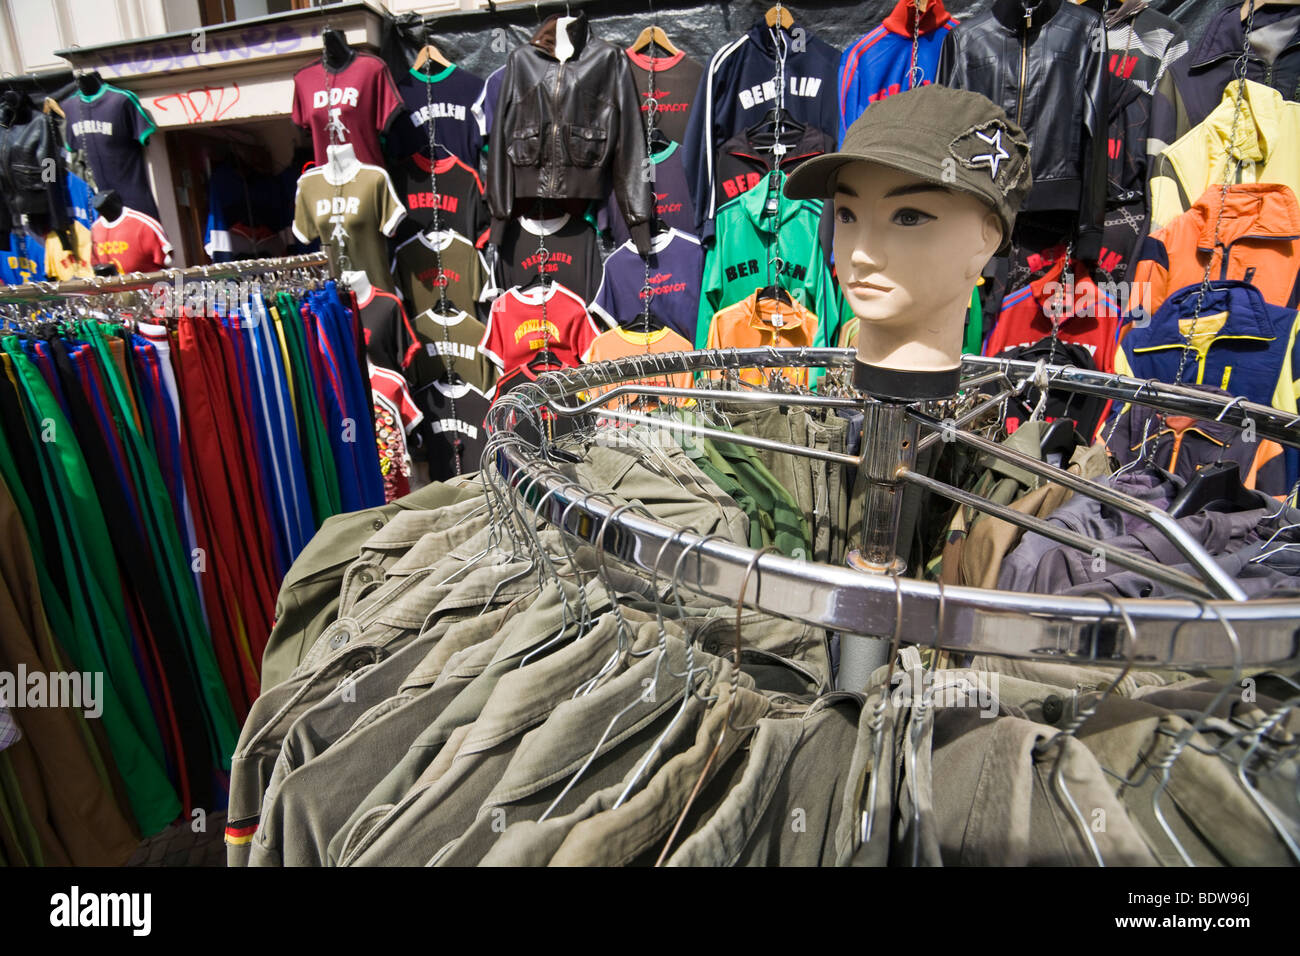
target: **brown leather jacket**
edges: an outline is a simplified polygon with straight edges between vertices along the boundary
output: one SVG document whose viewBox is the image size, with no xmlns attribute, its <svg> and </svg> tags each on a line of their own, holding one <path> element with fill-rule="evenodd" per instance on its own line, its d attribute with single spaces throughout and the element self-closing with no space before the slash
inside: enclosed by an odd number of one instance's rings
<svg viewBox="0 0 1300 956">
<path fill-rule="evenodd" d="M 614 193 L 638 250 L 644 254 L 649 251 L 653 184 L 645 172 L 647 155 L 645 133 L 630 65 L 623 50 L 591 34 L 584 14 L 579 11 L 567 26 L 574 53 L 563 63 L 555 57 L 558 14 L 549 18 L 530 41 L 511 52 L 506 65 L 498 110 L 490 138 L 487 199 L 493 221 L 491 239 L 499 246 L 516 198 L 605 198 L 612 180 Z"/>
</svg>

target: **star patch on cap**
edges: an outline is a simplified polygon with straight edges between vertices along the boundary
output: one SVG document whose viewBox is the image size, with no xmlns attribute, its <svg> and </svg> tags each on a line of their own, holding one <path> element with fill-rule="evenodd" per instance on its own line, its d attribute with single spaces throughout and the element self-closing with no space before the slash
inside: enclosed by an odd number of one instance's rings
<svg viewBox="0 0 1300 956">
<path fill-rule="evenodd" d="M 986 171 L 998 188 L 1005 192 L 1012 188 L 1020 177 L 1022 170 L 1006 147 L 1014 142 L 1010 131 L 1000 120 L 991 120 L 967 131 L 953 140 L 949 147 L 951 155 L 969 169 Z"/>
</svg>

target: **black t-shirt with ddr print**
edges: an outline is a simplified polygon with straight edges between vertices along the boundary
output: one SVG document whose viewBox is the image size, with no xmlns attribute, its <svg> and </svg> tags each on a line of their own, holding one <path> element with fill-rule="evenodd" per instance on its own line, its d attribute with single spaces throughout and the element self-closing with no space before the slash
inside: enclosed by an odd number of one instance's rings
<svg viewBox="0 0 1300 956">
<path fill-rule="evenodd" d="M 135 94 L 104 83 L 98 92 L 88 97 L 79 91 L 59 103 L 66 116 L 67 146 L 73 152 L 84 150 L 98 190 L 116 190 L 125 207 L 158 219 L 159 213 L 148 177 L 144 155 L 144 146 L 156 127 Z"/>
<path fill-rule="evenodd" d="M 600 286 L 602 267 L 595 229 L 586 220 L 567 214 L 556 218 L 537 220 L 520 217 L 508 225 L 500 251 L 499 267 L 501 288 L 505 289 L 526 284 L 537 277 L 541 260 L 538 254 L 539 243 L 544 236 L 547 253 L 545 270 L 548 275 L 587 302 L 592 301 Z"/>
</svg>

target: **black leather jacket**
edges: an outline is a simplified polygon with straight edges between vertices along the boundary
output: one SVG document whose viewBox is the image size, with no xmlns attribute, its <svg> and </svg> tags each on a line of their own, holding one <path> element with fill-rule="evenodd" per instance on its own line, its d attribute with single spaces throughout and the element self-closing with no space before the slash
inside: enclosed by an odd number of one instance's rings
<svg viewBox="0 0 1300 956">
<path fill-rule="evenodd" d="M 46 227 L 61 228 L 67 223 L 66 194 L 66 171 L 62 160 L 59 136 L 53 119 L 31 104 L 26 95 L 9 91 L 0 102 L 0 192 L 8 215 L 0 215 L 0 224 L 7 217 L 16 229 L 23 215 L 29 215 Z"/>
<path fill-rule="evenodd" d="M 638 251 L 649 252 L 653 185 L 643 171 L 648 153 L 638 98 L 627 56 L 617 46 L 591 35 L 585 15 L 579 12 L 567 27 L 574 53 L 563 63 L 554 56 L 558 15 L 548 18 L 529 43 L 514 50 L 508 58 L 489 146 L 487 200 L 493 221 L 491 239 L 499 246 L 516 197 L 605 199 L 612 188 Z"/>
<path fill-rule="evenodd" d="M 1098 13 L 1064 0 L 1041 0 L 1036 4 L 1022 0 L 995 0 L 991 9 L 964 22 L 945 37 L 938 70 L 938 83 L 982 93 L 1005 110 L 1030 136 L 1033 185 L 1022 210 L 1078 210 L 1075 255 L 1094 262 L 1100 250 L 1107 188 L 1107 104 L 1106 33 Z M 1032 19 L 1026 20 L 1025 7 L 1033 9 Z"/>
</svg>

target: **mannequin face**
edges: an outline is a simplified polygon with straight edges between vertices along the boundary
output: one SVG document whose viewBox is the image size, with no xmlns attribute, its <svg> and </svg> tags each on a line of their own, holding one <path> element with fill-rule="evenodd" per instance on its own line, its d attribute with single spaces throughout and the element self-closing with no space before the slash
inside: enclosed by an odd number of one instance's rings
<svg viewBox="0 0 1300 956">
<path fill-rule="evenodd" d="M 861 321 L 858 354 L 868 361 L 883 350 L 869 347 L 868 341 L 873 335 L 895 340 L 910 339 L 959 361 L 962 325 L 951 328 L 955 316 L 963 318 L 978 276 L 1001 242 L 1001 224 L 996 214 L 976 197 L 940 186 L 886 166 L 856 161 L 838 171 L 834 205 L 834 251 L 838 277 L 851 310 Z M 890 354 L 904 343 L 897 341 L 883 353 Z"/>
</svg>

